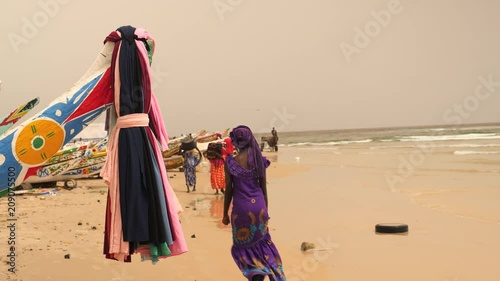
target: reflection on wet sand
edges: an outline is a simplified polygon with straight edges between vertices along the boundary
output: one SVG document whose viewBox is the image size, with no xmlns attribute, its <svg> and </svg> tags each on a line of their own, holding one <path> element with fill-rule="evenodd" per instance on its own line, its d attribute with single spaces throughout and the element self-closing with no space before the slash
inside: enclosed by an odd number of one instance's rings
<svg viewBox="0 0 500 281">
<path fill-rule="evenodd" d="M 222 228 L 230 228 L 230 225 L 226 226 L 222 224 L 222 220 L 224 208 L 224 196 L 217 196 L 212 199 L 211 198 L 210 214 L 212 218 L 216 219 L 217 227 Z"/>
</svg>

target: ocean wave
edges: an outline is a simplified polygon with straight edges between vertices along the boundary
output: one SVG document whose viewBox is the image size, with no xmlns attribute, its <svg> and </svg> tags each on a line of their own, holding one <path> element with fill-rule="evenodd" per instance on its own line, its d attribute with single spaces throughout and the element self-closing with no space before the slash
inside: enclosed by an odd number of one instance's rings
<svg viewBox="0 0 500 281">
<path fill-rule="evenodd" d="M 436 141 L 459 140 L 471 140 L 494 139 L 500 139 L 500 135 L 493 133 L 487 133 L 483 134 L 469 134 L 453 135 L 431 136 L 408 136 L 399 138 L 400 141 Z"/>
<path fill-rule="evenodd" d="M 349 140 L 341 141 L 321 142 L 305 142 L 295 143 L 291 143 L 286 146 L 290 147 L 294 147 L 313 146 L 327 146 L 344 145 L 349 144 L 364 143 L 368 143 L 373 141 L 370 139 L 366 139 L 364 140 Z"/>
<path fill-rule="evenodd" d="M 445 147 L 462 148 L 474 148 L 491 147 L 500 147 L 500 144 L 467 144 L 463 143 L 465 144 L 458 144 L 448 145 L 444 145 L 441 147 Z"/>
<path fill-rule="evenodd" d="M 454 151 L 454 154 L 457 155 L 478 155 L 495 154 L 500 154 L 500 152 L 498 151 Z"/>
</svg>

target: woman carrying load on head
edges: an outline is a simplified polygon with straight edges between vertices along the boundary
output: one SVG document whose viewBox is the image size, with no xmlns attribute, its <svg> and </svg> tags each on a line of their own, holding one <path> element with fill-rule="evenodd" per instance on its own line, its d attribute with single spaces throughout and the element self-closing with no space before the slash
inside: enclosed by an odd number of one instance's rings
<svg viewBox="0 0 500 281">
<path fill-rule="evenodd" d="M 224 193 L 224 189 L 226 184 L 225 179 L 225 170 L 224 172 L 225 161 L 223 155 L 223 150 L 219 150 L 221 151 L 215 151 L 214 153 L 215 155 L 209 158 L 210 165 L 211 183 L 211 187 L 216 190 L 215 195 L 219 195 L 219 189 L 223 195 Z"/>
<path fill-rule="evenodd" d="M 191 187 L 193 192 L 196 191 L 196 167 L 200 164 L 201 160 L 201 155 L 198 155 L 195 153 L 196 149 L 190 149 L 192 150 L 182 151 L 182 155 L 184 159 L 184 167 L 183 165 L 184 170 L 185 178 L 187 189 L 187 193 L 189 193 Z"/>
</svg>

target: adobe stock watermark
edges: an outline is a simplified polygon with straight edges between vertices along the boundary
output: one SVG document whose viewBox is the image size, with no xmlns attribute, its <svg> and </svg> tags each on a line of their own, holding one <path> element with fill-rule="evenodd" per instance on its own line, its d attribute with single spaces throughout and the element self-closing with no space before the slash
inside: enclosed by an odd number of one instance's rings
<svg viewBox="0 0 500 281">
<path fill-rule="evenodd" d="M 167 72 L 163 72 L 158 64 L 154 66 L 156 67 L 155 68 L 151 67 L 151 74 L 150 72 L 152 86 L 151 86 L 153 91 L 157 91 L 156 90 L 164 81 L 164 79 L 166 79 L 171 75 Z"/>
<path fill-rule="evenodd" d="M 323 263 L 332 257 L 334 251 L 340 247 L 340 244 L 334 243 L 331 239 L 331 234 L 325 240 L 321 238 L 316 239 L 315 243 L 318 247 L 312 250 L 312 255 L 307 254 L 307 255 L 302 261 L 300 265 L 295 267 L 292 267 L 288 269 L 285 268 L 285 275 L 287 276 L 287 280 L 292 281 L 298 281 L 307 280 L 312 274 L 318 270 L 319 263 Z"/>
<path fill-rule="evenodd" d="M 213 6 L 218 16 L 220 21 L 224 21 L 225 20 L 225 16 L 223 15 L 228 12 L 232 12 L 239 6 L 240 6 L 243 1 L 244 0 L 216 0 L 214 1 L 213 2 Z"/>
<path fill-rule="evenodd" d="M 68 4 L 71 0 L 40 0 L 38 2 L 39 10 L 29 17 L 22 17 L 21 20 L 22 24 L 20 32 L 10 32 L 6 35 L 12 47 L 17 54 L 20 50 L 21 45 L 25 45 L 29 43 L 31 39 L 35 38 L 39 33 L 40 29 L 44 28 L 50 21 L 50 19 L 55 17 L 59 13 L 62 6 Z"/>
<path fill-rule="evenodd" d="M 262 134 L 267 134 L 271 132 L 274 127 L 277 131 L 281 131 L 285 129 L 290 123 L 290 121 L 296 118 L 295 114 L 288 113 L 288 111 L 287 106 L 283 107 L 281 111 L 277 108 L 273 108 L 272 113 L 273 111 L 273 117 L 269 120 L 268 127 L 264 127 L 257 133 Z"/>
<path fill-rule="evenodd" d="M 278 151 L 278 144 L 279 138 L 273 135 L 273 128 L 277 132 L 282 131 L 290 124 L 290 120 L 296 119 L 296 114 L 291 114 L 287 112 L 287 107 L 283 107 L 282 111 L 278 110 L 277 108 L 273 108 L 273 115 L 269 121 L 268 127 L 264 127 L 256 133 L 261 136 L 260 143 L 262 152 L 267 144 L 272 151 Z"/>
<path fill-rule="evenodd" d="M 461 125 L 464 119 L 466 119 L 470 117 L 472 113 L 478 110 L 481 103 L 489 99 L 496 90 L 495 87 L 500 87 L 500 82 L 494 82 L 491 72 L 486 79 L 482 76 L 478 77 L 479 82 L 476 87 L 473 94 L 468 95 L 463 99 L 461 103 L 456 103 L 451 106 L 453 107 L 448 109 L 443 113 L 443 118 L 446 123 L 453 123 L 457 125 Z"/>
<path fill-rule="evenodd" d="M 500 87 L 500 82 L 495 82 L 493 79 L 493 75 L 490 73 L 487 78 L 480 76 L 478 78 L 478 82 L 473 93 L 467 96 L 459 103 L 455 103 L 443 113 L 443 119 L 445 123 L 459 126 L 475 112 L 479 109 L 480 105 L 490 98 L 496 91 L 495 87 Z M 418 149 L 414 150 L 404 157 L 399 155 L 399 163 L 397 173 L 385 172 L 385 178 L 388 185 L 393 192 L 397 191 L 396 185 L 405 181 L 408 177 L 413 175 L 418 167 L 422 166 L 429 154 L 433 153 L 436 146 L 435 142 L 429 142 L 424 145 L 420 145 Z"/>
<path fill-rule="evenodd" d="M 393 17 L 403 12 L 404 8 L 399 0 L 390 0 L 387 5 L 387 8 L 379 11 L 378 12 L 373 10 L 370 13 L 373 19 L 365 23 L 363 28 L 357 27 L 359 26 L 354 27 L 353 45 L 344 41 L 339 44 L 340 49 L 345 58 L 348 63 L 352 63 L 352 56 L 355 54 L 359 55 L 363 49 L 369 46 L 374 38 L 380 35 L 382 29 L 388 27 L 392 21 Z"/>
<path fill-rule="evenodd" d="M 392 192 L 397 192 L 396 185 L 405 181 L 408 177 L 412 176 L 417 168 L 423 165 L 428 155 L 432 153 L 435 149 L 435 144 L 432 142 L 428 142 L 428 143 L 417 146 L 417 148 L 413 150 L 407 155 L 398 155 L 399 163 L 397 173 L 394 173 L 386 171 L 385 176 L 386 181 Z"/>
</svg>

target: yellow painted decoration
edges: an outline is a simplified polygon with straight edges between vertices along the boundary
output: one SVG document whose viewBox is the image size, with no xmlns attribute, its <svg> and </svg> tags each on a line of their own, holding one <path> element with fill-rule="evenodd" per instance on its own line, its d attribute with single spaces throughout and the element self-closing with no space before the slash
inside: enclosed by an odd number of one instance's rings
<svg viewBox="0 0 500 281">
<path fill-rule="evenodd" d="M 14 147 L 16 155 L 20 162 L 29 165 L 35 165 L 43 163 L 59 151 L 63 143 L 65 136 L 64 131 L 59 124 L 51 120 L 43 119 L 37 119 L 30 123 L 21 130 L 18 136 Z"/>
</svg>

